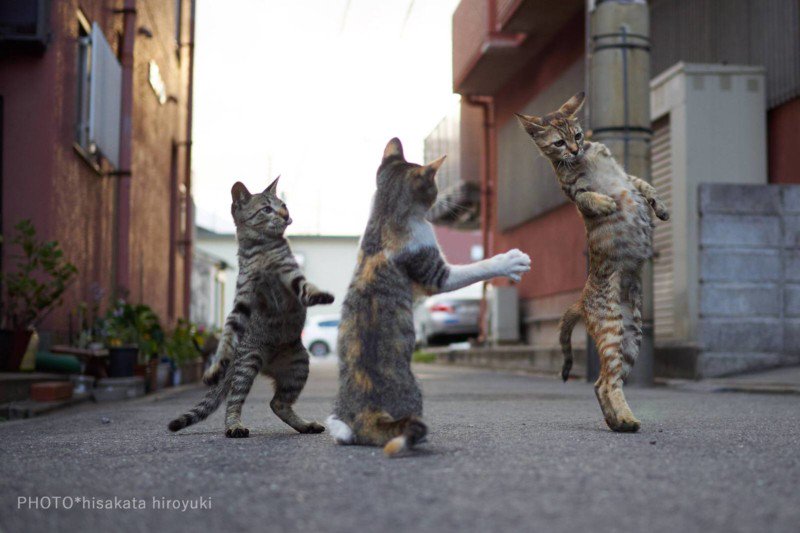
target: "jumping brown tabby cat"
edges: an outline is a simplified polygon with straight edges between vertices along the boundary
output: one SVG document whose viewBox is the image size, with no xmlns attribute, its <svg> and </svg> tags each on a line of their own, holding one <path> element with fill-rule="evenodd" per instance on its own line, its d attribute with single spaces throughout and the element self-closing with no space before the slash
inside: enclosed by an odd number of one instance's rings
<svg viewBox="0 0 800 533">
<path fill-rule="evenodd" d="M 400 140 L 392 139 L 386 147 L 377 175 L 377 187 L 368 224 L 362 239 L 356 271 L 344 303 L 338 343 L 340 362 L 339 390 L 333 414 L 326 422 L 337 443 L 382 446 L 389 456 L 420 443 L 428 431 L 422 420 L 422 395 L 410 367 L 415 341 L 412 307 L 415 292 L 429 294 L 451 291 L 493 277 L 505 276 L 517 281 L 530 267 L 530 258 L 516 249 L 470 265 L 448 265 L 441 255 L 432 227 L 424 217 L 438 196 L 434 178 L 445 157 L 425 166 L 409 163 L 404 158 Z"/>
<path fill-rule="evenodd" d="M 171 422 L 168 429 L 176 431 L 205 419 L 216 409 L 225 397 L 229 396 L 226 415 L 226 437 L 249 437 L 249 431 L 240 422 L 242 407 L 257 374 L 261 371 L 274 380 L 275 394 L 269 406 L 278 417 L 300 433 L 318 433 L 325 430 L 321 424 L 304 420 L 295 413 L 292 407 L 304 387 L 308 375 L 309 355 L 299 339 L 306 317 L 306 306 L 333 303 L 333 296 L 318 289 L 305 279 L 283 234 L 291 219 L 285 204 L 276 196 L 277 178 L 264 192 L 252 195 L 242 183 L 237 182 L 232 189 L 232 213 L 237 230 L 239 269 L 234 307 L 227 320 L 216 359 L 208 375 L 215 384 L 198 406 Z"/>
<path fill-rule="evenodd" d="M 595 384 L 595 391 L 608 426 L 615 431 L 637 431 L 640 425 L 627 404 L 621 387 L 636 359 L 641 342 L 641 270 L 643 263 L 652 256 L 652 221 L 650 209 L 662 220 L 669 220 L 669 213 L 650 184 L 626 173 L 614 159 L 607 147 L 599 143 L 586 141 L 576 115 L 584 103 L 584 92 L 571 98 L 556 111 L 542 117 L 517 115 L 526 132 L 532 137 L 540 152 L 550 160 L 563 191 L 576 205 L 585 223 L 590 260 L 589 275 L 580 300 L 567 309 L 560 322 L 560 341 L 564 357 L 562 376 L 566 382 L 572 365 L 571 334 L 575 323 L 582 317 L 597 347 L 601 361 L 600 377 Z"/>
</svg>

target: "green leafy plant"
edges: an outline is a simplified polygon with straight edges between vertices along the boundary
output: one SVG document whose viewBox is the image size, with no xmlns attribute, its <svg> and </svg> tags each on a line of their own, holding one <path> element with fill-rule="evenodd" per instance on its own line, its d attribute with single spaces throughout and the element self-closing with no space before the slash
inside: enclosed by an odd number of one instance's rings
<svg viewBox="0 0 800 533">
<path fill-rule="evenodd" d="M 103 326 L 104 322 L 100 315 L 100 307 L 105 295 L 105 291 L 97 282 L 90 284 L 90 302 L 83 301 L 79 303 L 70 315 L 70 322 L 73 316 L 76 318 L 79 331 L 77 341 L 77 347 L 82 348 L 87 348 L 96 341 L 103 341 L 100 329 Z"/>
<path fill-rule="evenodd" d="M 133 305 L 122 300 L 118 300 L 115 306 L 109 310 L 103 322 L 102 332 L 107 345 L 111 347 L 129 346 L 133 345 L 138 347 L 141 356 L 147 359 L 159 355 L 164 345 L 164 332 L 158 316 L 149 306 L 142 304 Z"/>
<path fill-rule="evenodd" d="M 179 319 L 174 329 L 166 340 L 165 344 L 166 354 L 177 366 L 196 361 L 200 356 L 200 352 L 198 348 L 198 339 L 201 335 L 195 325 L 183 319 Z"/>
<path fill-rule="evenodd" d="M 2 327 L 10 329 L 24 329 L 36 324 L 53 308 L 61 303 L 64 291 L 74 280 L 78 269 L 66 259 L 57 241 L 42 241 L 37 239 L 35 228 L 30 220 L 23 220 L 15 226 L 15 234 L 10 242 L 22 251 L 9 257 L 16 259 L 15 267 L 6 272 L 0 273 L 0 285 L 2 285 Z"/>
<path fill-rule="evenodd" d="M 412 361 L 416 363 L 434 363 L 436 360 L 436 354 L 419 350 L 414 352 L 412 357 Z"/>
</svg>

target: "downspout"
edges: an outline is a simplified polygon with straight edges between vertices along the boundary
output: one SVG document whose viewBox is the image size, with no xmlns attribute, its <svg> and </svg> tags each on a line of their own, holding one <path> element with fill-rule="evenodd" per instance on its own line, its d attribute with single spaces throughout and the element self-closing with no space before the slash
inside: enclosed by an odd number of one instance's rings
<svg viewBox="0 0 800 533">
<path fill-rule="evenodd" d="M 120 136 L 117 191 L 116 254 L 114 290 L 117 297 L 127 297 L 130 292 L 130 229 L 131 207 L 132 147 L 133 78 L 134 49 L 136 30 L 136 0 L 125 0 L 123 10 L 123 35 L 120 59 L 122 68 L 121 87 Z"/>
<path fill-rule="evenodd" d="M 489 96 L 468 96 L 466 101 L 470 104 L 482 107 L 484 114 L 484 136 L 483 165 L 481 176 L 481 216 L 480 223 L 482 236 L 483 254 L 484 258 L 492 257 L 493 251 L 492 199 L 496 165 L 496 132 L 494 98 Z M 488 282 L 483 282 L 479 319 L 480 332 L 478 339 L 479 344 L 484 345 L 488 339 L 486 320 L 488 312 L 487 295 Z"/>
<path fill-rule="evenodd" d="M 185 215 L 186 219 L 186 234 L 184 238 L 184 258 L 183 309 L 184 317 L 188 319 L 190 314 L 191 296 L 191 278 L 193 266 L 193 241 L 194 229 L 192 195 L 191 183 L 192 139 L 193 97 L 194 51 L 195 29 L 196 0 L 192 0 L 191 5 L 190 23 L 189 58 L 188 92 L 187 99 L 187 115 L 185 136 L 186 140 L 185 163 L 185 176 L 184 180 L 186 191 Z"/>
<path fill-rule="evenodd" d="M 169 323 L 173 322 L 175 318 L 176 296 L 177 251 L 178 229 L 179 224 L 178 217 L 178 208 L 179 204 L 178 197 L 178 160 L 179 144 L 173 140 L 171 147 L 170 170 L 170 197 L 169 204 L 170 208 L 169 225 L 169 253 L 168 276 L 168 317 Z"/>
</svg>

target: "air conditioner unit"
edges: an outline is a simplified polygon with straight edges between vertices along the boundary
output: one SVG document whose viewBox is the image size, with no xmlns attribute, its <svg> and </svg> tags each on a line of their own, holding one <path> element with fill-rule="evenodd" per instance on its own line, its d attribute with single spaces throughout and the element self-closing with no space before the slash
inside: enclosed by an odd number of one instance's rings
<svg viewBox="0 0 800 533">
<path fill-rule="evenodd" d="M 519 298 L 517 288 L 512 286 L 491 286 L 490 284 L 488 297 L 490 314 L 489 318 L 490 324 L 491 341 L 495 343 L 510 343 L 519 342 L 520 327 L 519 306 Z"/>
<path fill-rule="evenodd" d="M 654 294 L 655 340 L 658 345 L 691 344 L 698 341 L 700 278 L 699 238 L 700 232 L 699 185 L 708 183 L 767 184 L 765 69 L 759 67 L 710 64 L 690 64 L 680 62 L 651 80 L 651 114 L 653 125 L 652 151 L 651 155 L 652 182 L 671 211 L 670 222 L 656 221 L 654 236 Z"/>
<path fill-rule="evenodd" d="M 50 0 L 3 0 L 0 4 L 0 46 L 7 46 L 28 47 L 39 52 L 43 52 L 49 39 L 48 16 L 50 9 Z"/>
</svg>

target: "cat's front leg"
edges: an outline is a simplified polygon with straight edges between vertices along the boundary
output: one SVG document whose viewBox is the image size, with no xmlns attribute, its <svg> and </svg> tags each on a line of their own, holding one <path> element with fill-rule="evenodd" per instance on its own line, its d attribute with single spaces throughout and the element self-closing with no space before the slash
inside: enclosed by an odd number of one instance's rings
<svg viewBox="0 0 800 533">
<path fill-rule="evenodd" d="M 664 221 L 669 220 L 670 214 L 666 206 L 658 197 L 657 190 L 649 183 L 637 177 L 628 174 L 628 176 L 635 188 L 641 193 L 651 207 L 658 218 Z"/>
<path fill-rule="evenodd" d="M 490 259 L 494 264 L 496 268 L 496 273 L 493 277 L 507 277 L 513 281 L 520 282 L 522 274 L 530 270 L 531 261 L 529 256 L 517 249 L 513 249 L 505 253 L 496 255 Z"/>
<path fill-rule="evenodd" d="M 334 296 L 327 292 L 321 290 L 311 283 L 307 281 L 304 275 L 298 270 L 293 270 L 282 274 L 282 280 L 298 298 L 303 306 L 308 307 L 323 304 L 329 304 L 334 302 Z"/>
<path fill-rule="evenodd" d="M 575 203 L 582 214 L 592 217 L 597 216 L 603 216 L 611 214 L 617 211 L 618 207 L 614 199 L 609 196 L 599 193 L 588 191 L 579 192 L 575 197 Z"/>
<path fill-rule="evenodd" d="M 520 281 L 522 274 L 530 270 L 531 261 L 528 255 L 517 249 L 513 249 L 505 253 L 496 255 L 492 258 L 465 265 L 448 265 L 446 278 L 439 292 L 450 292 L 477 282 L 489 280 L 496 277 L 507 277 L 516 282 Z"/>
<path fill-rule="evenodd" d="M 309 307 L 317 305 L 324 305 L 334 303 L 334 296 L 327 292 L 321 290 L 311 283 L 306 281 L 301 301 L 305 307 Z"/>
</svg>

